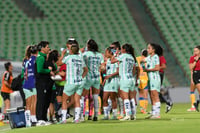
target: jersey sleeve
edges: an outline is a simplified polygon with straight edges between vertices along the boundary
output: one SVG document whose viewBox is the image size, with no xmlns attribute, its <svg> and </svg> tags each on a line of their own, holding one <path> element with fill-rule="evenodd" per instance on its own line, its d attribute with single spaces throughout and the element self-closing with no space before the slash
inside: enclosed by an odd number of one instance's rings
<svg viewBox="0 0 200 133">
<path fill-rule="evenodd" d="M 69 56 L 67 56 L 63 58 L 62 63 L 67 64 L 68 60 L 69 60 Z"/>
<path fill-rule="evenodd" d="M 7 81 L 11 80 L 10 79 L 10 75 L 9 72 L 6 72 L 4 76 L 4 80 Z"/>
<path fill-rule="evenodd" d="M 115 58 L 120 62 L 123 60 L 123 55 L 119 55 L 119 56 Z"/>
<path fill-rule="evenodd" d="M 195 57 L 191 56 L 189 62 L 189 64 L 194 63 L 194 58 Z"/>
<path fill-rule="evenodd" d="M 159 56 L 157 54 L 154 58 L 155 65 L 160 65 L 160 63 Z"/>
</svg>

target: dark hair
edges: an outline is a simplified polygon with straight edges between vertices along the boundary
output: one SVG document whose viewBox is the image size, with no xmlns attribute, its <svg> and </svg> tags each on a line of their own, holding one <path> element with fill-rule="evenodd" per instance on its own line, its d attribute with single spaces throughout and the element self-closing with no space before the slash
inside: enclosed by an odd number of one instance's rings
<svg viewBox="0 0 200 133">
<path fill-rule="evenodd" d="M 28 59 L 30 58 L 31 54 L 31 46 L 29 44 L 26 48 L 25 52 L 25 56 L 23 60 Z"/>
<path fill-rule="evenodd" d="M 121 50 L 121 47 L 119 41 L 115 41 L 117 42 L 113 42 L 112 45 L 116 45 L 114 46 L 120 50 Z"/>
<path fill-rule="evenodd" d="M 200 45 L 198 45 L 196 46 L 194 47 L 200 50 Z"/>
<path fill-rule="evenodd" d="M 147 43 L 152 46 L 152 48 L 156 51 L 154 52 L 158 55 L 160 55 L 159 46 L 158 44 L 152 43 Z"/>
<path fill-rule="evenodd" d="M 38 50 L 37 45 L 32 45 L 31 47 L 30 45 L 30 50 L 32 54 L 36 54 Z"/>
<path fill-rule="evenodd" d="M 72 44 L 71 49 L 74 55 L 75 54 L 79 54 L 79 45 L 77 44 Z"/>
<path fill-rule="evenodd" d="M 158 56 L 163 56 L 163 48 L 159 45 L 157 43 L 157 52 Z"/>
<path fill-rule="evenodd" d="M 38 51 L 41 51 L 41 49 L 46 47 L 48 44 L 49 46 L 49 42 L 47 41 L 42 41 L 37 45 Z"/>
<path fill-rule="evenodd" d="M 74 44 L 78 44 L 78 42 L 73 38 L 69 38 L 67 42 L 67 44 L 71 44 L 70 45 Z"/>
<path fill-rule="evenodd" d="M 97 52 L 98 52 L 98 46 L 96 42 L 92 39 L 89 39 L 87 43 L 88 47 L 88 51 Z"/>
<path fill-rule="evenodd" d="M 125 49 L 125 50 L 129 55 L 130 53 L 136 62 L 136 58 L 134 53 L 134 49 L 131 44 L 125 44 L 121 47 L 124 49 Z"/>
<path fill-rule="evenodd" d="M 59 54 L 57 50 L 53 50 L 49 53 L 48 60 L 48 61 L 52 61 L 57 62 L 58 60 Z"/>
<path fill-rule="evenodd" d="M 8 72 L 9 66 L 11 66 L 11 62 L 6 62 L 4 65 L 5 68 Z"/>
<path fill-rule="evenodd" d="M 112 49 L 109 47 L 105 49 L 107 50 L 113 55 Z"/>
<path fill-rule="evenodd" d="M 142 49 L 142 55 L 146 57 L 148 56 L 148 52 L 145 48 L 143 51 Z"/>
</svg>

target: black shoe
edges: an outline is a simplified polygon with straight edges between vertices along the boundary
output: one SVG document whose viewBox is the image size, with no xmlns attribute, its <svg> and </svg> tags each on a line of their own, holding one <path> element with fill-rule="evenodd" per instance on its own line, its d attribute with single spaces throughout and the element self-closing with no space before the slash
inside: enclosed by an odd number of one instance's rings
<svg viewBox="0 0 200 133">
<path fill-rule="evenodd" d="M 36 126 L 37 122 L 32 122 L 31 125 L 32 127 Z"/>
<path fill-rule="evenodd" d="M 198 105 L 199 107 L 199 101 L 198 99 L 196 103 L 194 103 L 194 106 L 197 112 L 198 111 L 199 113 Z"/>
<path fill-rule="evenodd" d="M 98 117 L 93 117 L 93 121 L 98 121 Z"/>
<path fill-rule="evenodd" d="M 88 120 L 92 120 L 92 116 L 88 116 Z"/>
<path fill-rule="evenodd" d="M 57 111 L 55 114 L 56 121 L 59 122 L 60 122 L 61 116 L 62 115 L 58 115 Z"/>
<path fill-rule="evenodd" d="M 170 103 L 166 105 L 166 109 L 165 113 L 167 113 L 172 109 L 173 103 Z"/>
</svg>

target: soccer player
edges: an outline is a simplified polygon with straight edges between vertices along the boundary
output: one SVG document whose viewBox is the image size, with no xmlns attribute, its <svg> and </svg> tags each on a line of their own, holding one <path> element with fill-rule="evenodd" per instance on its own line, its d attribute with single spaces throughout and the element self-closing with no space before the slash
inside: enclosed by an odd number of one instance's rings
<svg viewBox="0 0 200 133">
<path fill-rule="evenodd" d="M 160 77 L 159 73 L 160 67 L 159 57 L 157 53 L 158 52 L 157 49 L 158 45 L 157 44 L 149 43 L 147 49 L 149 56 L 145 59 L 147 64 L 147 65 L 144 70 L 145 71 L 147 72 L 149 81 L 149 87 L 150 93 L 152 104 L 152 114 L 147 117 L 149 119 L 159 119 L 160 117 L 160 108 L 161 104 L 159 99 L 159 95 L 161 84 Z"/>
<path fill-rule="evenodd" d="M 190 68 L 190 62 L 193 60 L 194 56 L 197 56 L 199 52 L 197 48 L 194 48 L 193 52 L 193 56 L 190 57 L 189 66 L 191 73 L 190 89 L 190 93 L 191 105 L 191 109 L 190 107 L 187 111 L 189 112 L 196 111 L 195 106 L 194 108 L 195 98 L 195 89 L 196 89 L 195 85 L 193 81 L 193 70 L 191 66 Z"/>
<path fill-rule="evenodd" d="M 10 108 L 10 93 L 12 93 L 13 92 L 11 88 L 11 85 L 13 78 L 12 72 L 13 68 L 12 64 L 9 62 L 8 62 L 4 64 L 4 66 L 6 70 L 3 75 L 2 81 L 1 94 L 2 97 L 4 102 L 4 111 L 3 111 L 5 118 L 5 120 L 8 120 L 8 117 L 6 113 L 6 110 Z"/>
<path fill-rule="evenodd" d="M 136 62 L 137 61 L 133 59 L 135 58 L 134 51 L 133 47 L 129 44 L 124 44 L 121 49 L 121 54 L 119 57 L 115 58 L 115 57 L 111 59 L 111 63 L 115 63 L 118 62 L 119 64 L 119 68 L 120 84 L 120 88 L 121 92 L 120 92 L 124 102 L 125 112 L 126 112 L 126 116 L 122 119 L 120 120 L 135 120 L 136 118 L 135 113 L 136 115 L 136 110 L 134 96 L 134 92 L 133 94 L 134 89 L 133 86 L 135 86 L 134 81 L 134 69 Z"/>
<path fill-rule="evenodd" d="M 61 61 L 66 64 L 67 69 L 66 70 L 66 83 L 63 91 L 62 102 L 62 119 L 61 123 L 66 123 L 67 105 L 67 100 L 68 100 L 70 96 L 74 95 L 75 105 L 75 118 L 74 122 L 77 123 L 79 122 L 80 115 L 81 111 L 80 104 L 80 99 L 82 94 L 83 88 L 83 79 L 86 75 L 88 71 L 87 67 L 86 67 L 82 57 L 79 56 L 79 49 L 78 44 L 72 44 L 69 53 L 70 54 Z M 64 51 L 62 54 L 62 58 L 64 55 Z"/>
<path fill-rule="evenodd" d="M 84 101 L 84 97 L 89 94 L 89 90 L 91 86 L 92 87 L 92 91 L 94 103 L 94 114 L 93 121 L 97 121 L 98 119 L 98 113 L 99 109 L 98 102 L 98 96 L 100 92 L 100 66 L 104 61 L 102 54 L 98 52 L 98 46 L 96 42 L 92 39 L 89 39 L 87 43 L 87 50 L 89 51 L 84 52 L 83 57 L 83 59 L 85 63 L 88 68 L 89 71 L 86 77 L 84 90 L 83 93 L 82 101 Z"/>
<path fill-rule="evenodd" d="M 117 94 L 119 86 L 118 84 L 119 82 L 118 73 L 119 75 L 119 67 L 117 62 L 113 64 L 112 65 L 110 59 L 113 57 L 114 53 L 112 52 L 110 47 L 106 49 L 105 56 L 107 57 L 106 66 L 106 75 L 104 79 L 103 85 L 104 85 L 103 102 L 104 117 L 103 120 L 107 120 L 109 119 L 109 115 L 108 115 L 110 112 L 108 105 L 108 100 L 109 96 L 112 102 L 112 106 L 113 116 L 111 119 L 113 120 L 117 120 L 117 102 L 116 97 L 117 99 Z"/>
<path fill-rule="evenodd" d="M 169 89 L 168 87 L 164 87 L 162 86 L 163 84 L 164 76 L 164 72 L 167 67 L 165 57 L 163 55 L 163 49 L 160 45 L 156 45 L 158 46 L 157 49 L 158 53 L 157 51 L 159 57 L 160 65 L 160 70 L 159 72 L 161 80 L 161 90 L 159 96 L 166 104 L 166 109 L 165 113 L 167 113 L 172 109 L 173 103 L 170 96 L 168 89 Z"/>
<path fill-rule="evenodd" d="M 142 53 L 141 56 L 140 56 L 136 58 L 140 69 L 139 80 L 139 87 L 138 85 L 139 91 L 139 101 L 141 113 L 146 114 L 148 103 L 148 77 L 147 73 L 143 71 L 143 67 L 146 65 L 144 63 L 140 63 L 148 56 L 148 53 L 146 49 L 144 49 L 143 51 L 142 49 Z"/>
<path fill-rule="evenodd" d="M 24 79 L 23 90 L 25 95 L 26 103 L 26 112 L 25 110 L 26 126 L 28 127 L 32 125 L 33 126 L 35 126 L 37 121 L 36 116 L 36 94 L 35 79 L 35 64 L 37 53 L 37 45 L 33 46 L 30 46 L 31 57 L 26 61 L 24 71 Z"/>
<path fill-rule="evenodd" d="M 194 84 L 197 89 L 199 93 L 199 100 L 200 98 L 200 45 L 199 45 L 195 47 L 195 51 L 196 55 L 195 55 L 190 59 L 190 63 L 189 65 L 191 71 L 192 69 L 193 73 L 192 79 L 194 83 Z M 194 103 L 195 108 L 199 113 L 198 104 L 199 106 L 199 101 L 198 99 L 196 103 Z"/>
</svg>

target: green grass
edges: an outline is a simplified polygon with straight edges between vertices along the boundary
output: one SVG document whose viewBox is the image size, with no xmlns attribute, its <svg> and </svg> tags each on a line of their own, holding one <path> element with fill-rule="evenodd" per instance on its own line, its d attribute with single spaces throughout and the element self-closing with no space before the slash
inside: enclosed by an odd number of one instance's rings
<svg viewBox="0 0 200 133">
<path fill-rule="evenodd" d="M 196 112 L 189 112 L 185 111 L 191 106 L 188 104 L 175 104 L 172 110 L 167 114 L 164 113 L 165 109 L 165 105 L 162 105 L 161 114 L 161 119 L 157 120 L 147 120 L 143 119 L 147 116 L 140 113 L 137 114 L 137 120 L 135 121 L 127 121 L 123 122 L 117 121 L 109 121 L 111 120 L 105 121 L 99 120 L 98 122 L 86 121 L 84 123 L 76 124 L 69 122 L 66 124 L 60 124 L 41 127 L 25 128 L 10 130 L 8 125 L 6 126 L 0 127 L 0 133 L 2 132 L 11 133 L 60 133 L 64 132 L 73 133 L 102 133 L 106 132 L 111 133 L 127 133 L 131 132 L 138 133 L 146 133 L 144 132 L 153 133 L 158 133 L 156 132 L 165 133 L 172 133 L 170 132 L 177 133 L 193 133 L 194 131 L 199 132 L 200 128 L 199 123 L 200 125 L 200 113 Z"/>
</svg>

